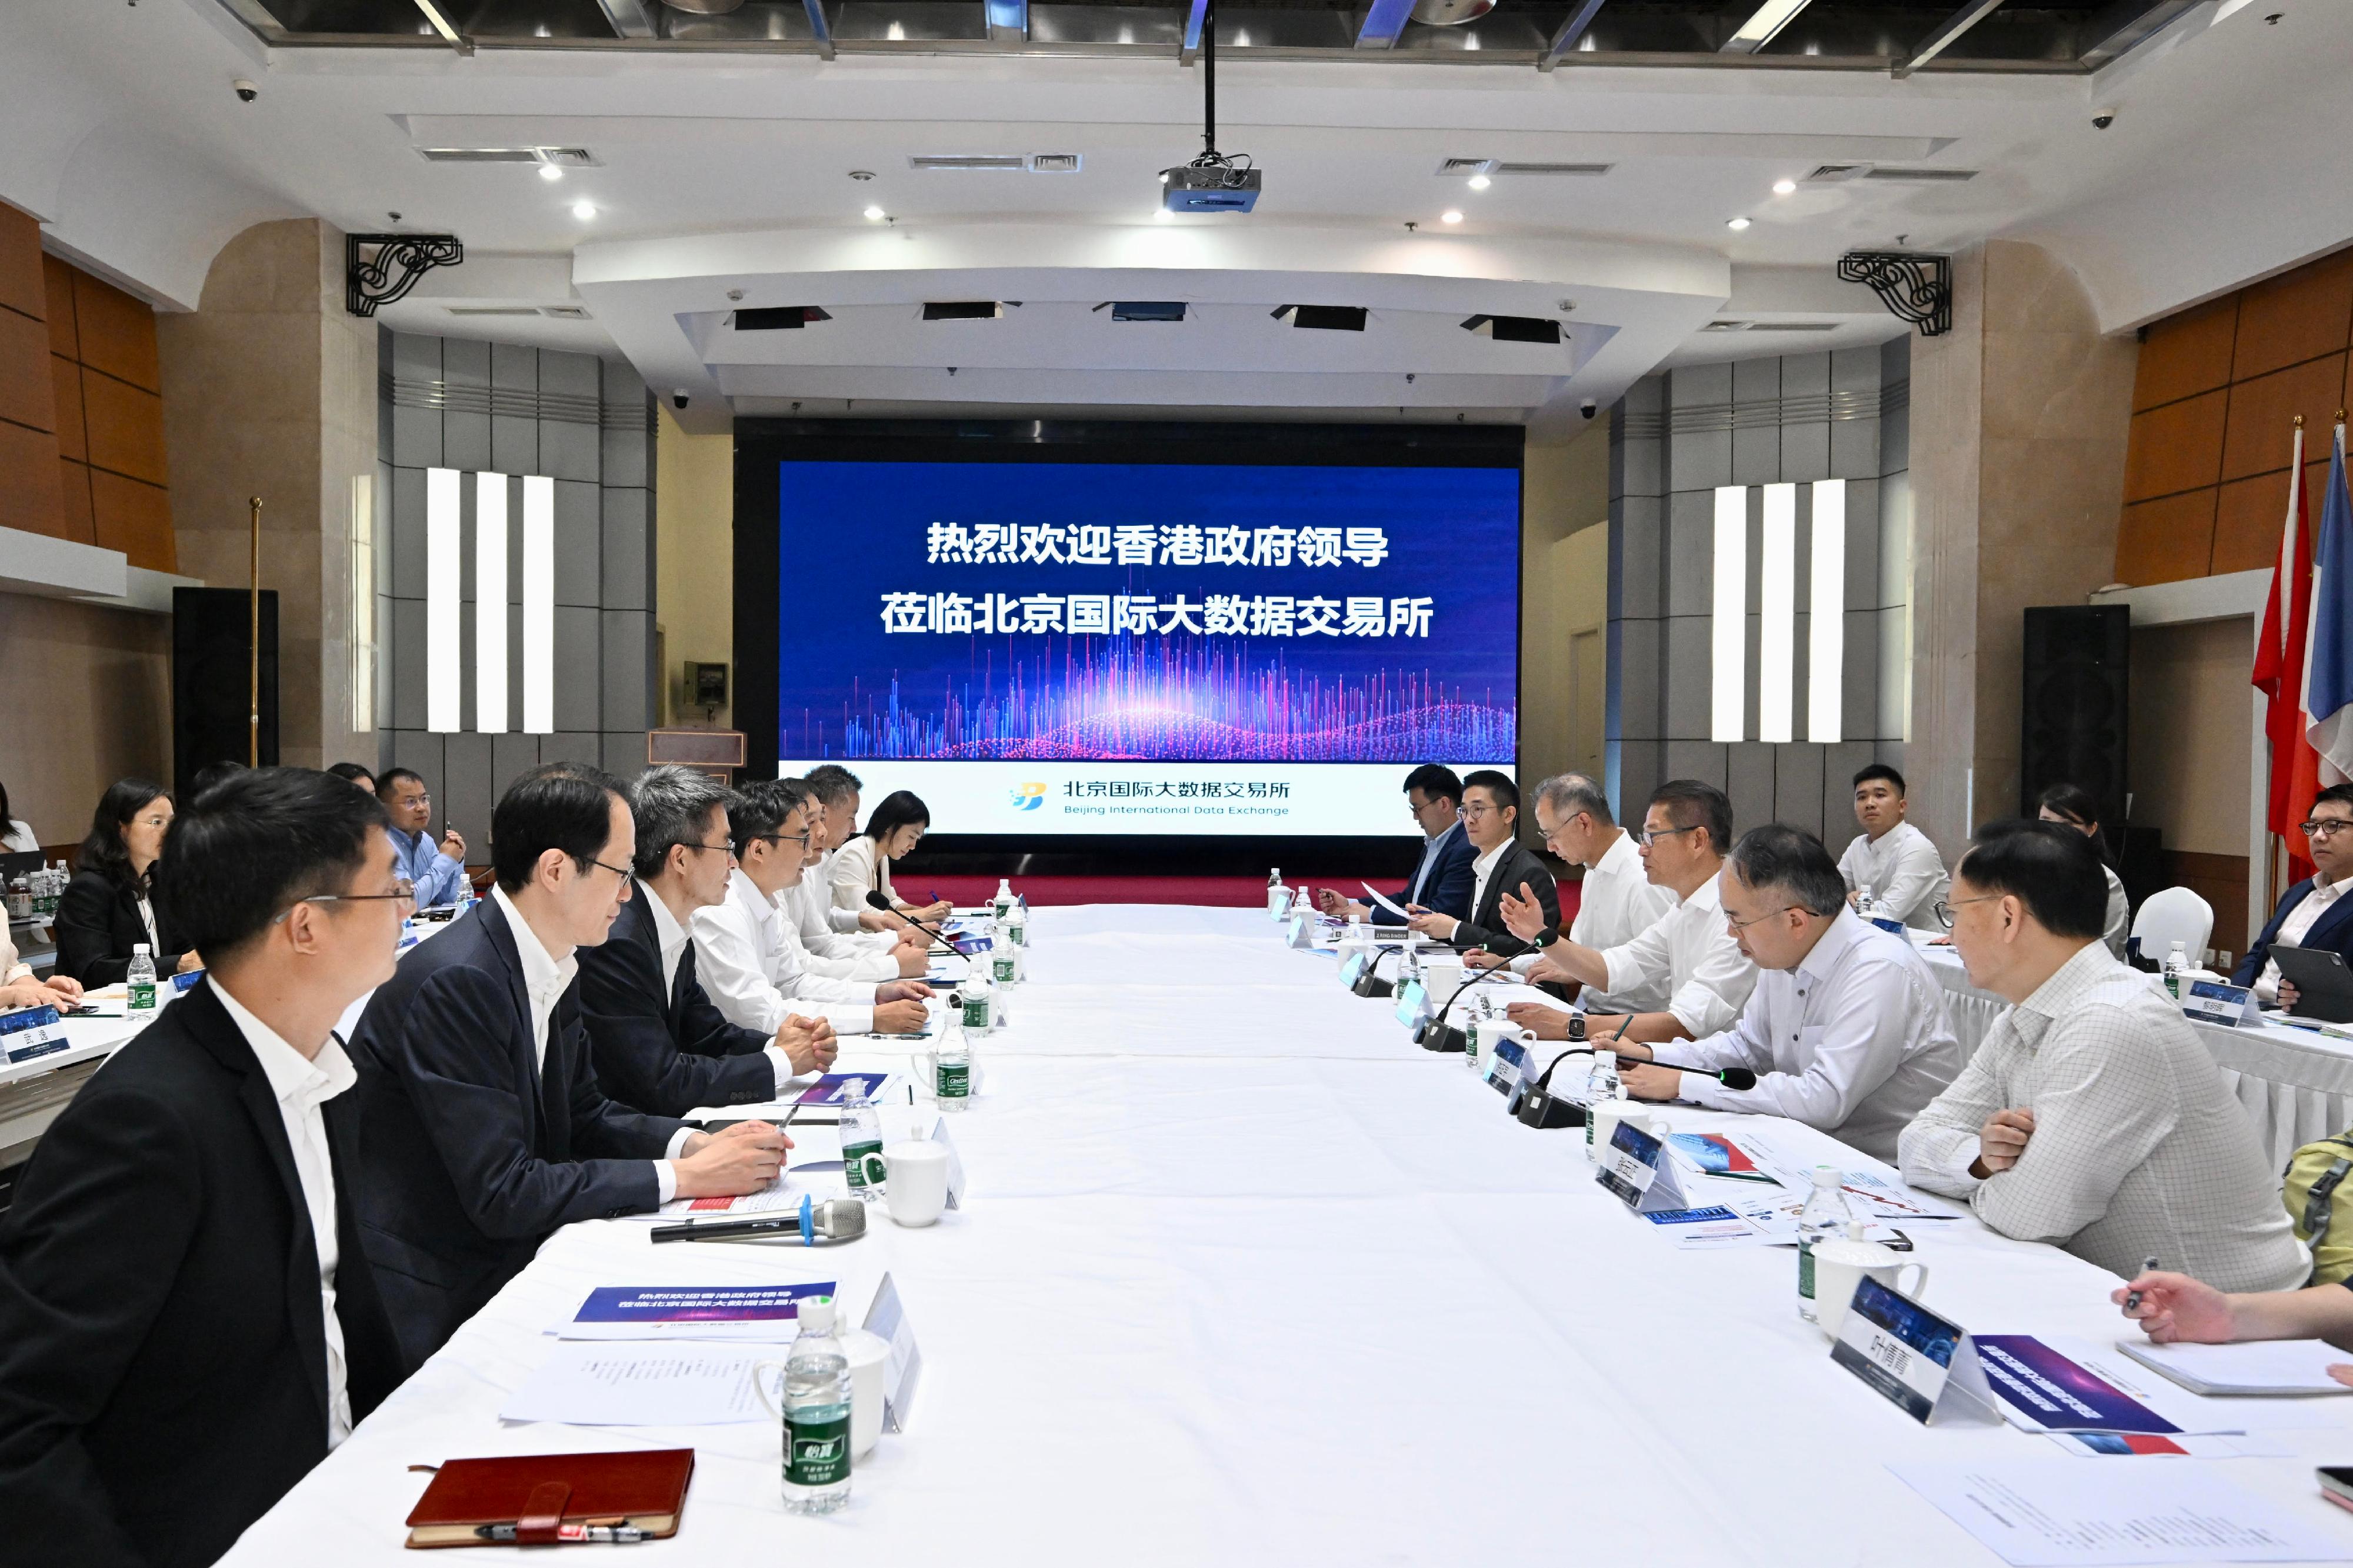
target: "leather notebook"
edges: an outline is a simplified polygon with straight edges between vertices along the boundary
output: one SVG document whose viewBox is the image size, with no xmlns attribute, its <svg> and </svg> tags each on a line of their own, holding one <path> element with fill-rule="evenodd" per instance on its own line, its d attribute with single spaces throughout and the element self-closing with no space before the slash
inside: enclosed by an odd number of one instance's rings
<svg viewBox="0 0 2353 1568">
<path fill-rule="evenodd" d="M 428 1548 L 493 1544 L 476 1532 L 481 1526 L 515 1525 L 517 1544 L 559 1544 L 563 1525 L 627 1523 L 657 1539 L 676 1534 L 694 1463 L 694 1449 L 673 1449 L 451 1459 L 443 1463 L 408 1518 L 408 1548 Z"/>
</svg>

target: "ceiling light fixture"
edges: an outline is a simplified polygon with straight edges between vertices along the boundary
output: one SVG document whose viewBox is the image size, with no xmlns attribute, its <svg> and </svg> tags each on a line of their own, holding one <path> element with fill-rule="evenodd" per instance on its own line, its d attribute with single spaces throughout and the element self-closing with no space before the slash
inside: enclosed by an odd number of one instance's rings
<svg viewBox="0 0 2353 1568">
<path fill-rule="evenodd" d="M 575 204 L 571 209 L 572 215 L 577 219 L 585 221 L 593 218 L 596 214 L 596 208 L 590 202 L 584 200 Z"/>
<path fill-rule="evenodd" d="M 1462 221 L 1463 214 L 1459 210 L 1450 209 L 1441 214 L 1440 222 L 1450 225 L 1459 224 Z"/>
<path fill-rule="evenodd" d="M 563 179 L 565 172 L 562 168 L 552 163 L 543 163 L 538 170 L 539 176 L 543 180 L 553 183 Z"/>
<path fill-rule="evenodd" d="M 1779 196 L 1786 196 L 1794 194 L 1798 186 L 1794 180 L 1784 178 L 1775 182 L 1772 187 L 1773 193 Z"/>
<path fill-rule="evenodd" d="M 1745 230 L 1751 226 L 1751 220 L 1746 216 L 1736 216 L 1729 220 L 1726 226 L 1730 229 L 1736 232 Z"/>
<path fill-rule="evenodd" d="M 1491 187 L 1492 182 L 1490 176 L 1482 173 L 1472 175 L 1467 183 L 1470 189 L 1476 191 L 1483 191 Z"/>
<path fill-rule="evenodd" d="M 884 210 L 878 205 L 870 205 L 863 210 L 863 216 L 870 221 L 881 221 L 886 216 Z"/>
</svg>

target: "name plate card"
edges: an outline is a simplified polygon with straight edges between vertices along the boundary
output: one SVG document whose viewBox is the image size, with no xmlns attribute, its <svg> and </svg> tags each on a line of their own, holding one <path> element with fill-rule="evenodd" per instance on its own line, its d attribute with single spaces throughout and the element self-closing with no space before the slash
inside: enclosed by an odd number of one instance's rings
<svg viewBox="0 0 2353 1568">
<path fill-rule="evenodd" d="M 1999 1424 L 2001 1419 L 1975 1344 L 1962 1328 L 1867 1275 L 1859 1281 L 1831 1352 L 1833 1361 L 1926 1426 L 1942 1419 Z"/>
<path fill-rule="evenodd" d="M 2251 987 L 2243 987 L 2220 981 L 2198 980 L 2190 982 L 2187 993 L 2179 999 L 2182 1013 L 2190 1019 L 2232 1026 L 2260 1025 L 2261 1010 Z"/>
<path fill-rule="evenodd" d="M 1398 1023 L 1412 1030 L 1422 1022 L 1427 1007 L 1427 997 L 1423 983 L 1419 977 L 1406 980 L 1398 986 L 1394 1014 Z"/>
<path fill-rule="evenodd" d="M 946 1192 L 945 1208 L 952 1210 L 961 1209 L 965 1186 L 965 1173 L 958 1152 L 950 1137 L 944 1117 L 940 1117 L 927 1136 L 930 1141 L 940 1145 L 947 1151 Z"/>
<path fill-rule="evenodd" d="M 69 1048 L 71 1042 L 62 1026 L 60 1016 L 55 1005 L 45 1005 L 0 1014 L 0 1067 L 16 1065 Z"/>
<path fill-rule="evenodd" d="M 892 1279 L 886 1271 L 861 1327 L 890 1342 L 884 1371 L 884 1430 L 895 1433 L 904 1432 L 923 1360 Z"/>
<path fill-rule="evenodd" d="M 1598 1153 L 1597 1183 L 1620 1199 L 1633 1213 L 1647 1214 L 1686 1209 L 1691 1205 L 1681 1189 L 1673 1161 L 1667 1154 L 1663 1141 L 1622 1120 L 1615 1125 L 1609 1146 Z"/>
</svg>

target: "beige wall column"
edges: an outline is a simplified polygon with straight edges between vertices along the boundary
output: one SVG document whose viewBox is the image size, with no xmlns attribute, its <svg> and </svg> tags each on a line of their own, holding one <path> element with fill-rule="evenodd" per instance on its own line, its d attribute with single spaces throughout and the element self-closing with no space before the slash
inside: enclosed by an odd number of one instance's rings
<svg viewBox="0 0 2353 1568">
<path fill-rule="evenodd" d="M 250 581 L 247 497 L 264 498 L 261 585 L 279 594 L 280 761 L 307 767 L 377 756 L 374 727 L 354 728 L 352 689 L 353 506 L 367 502 L 376 470 L 377 341 L 375 321 L 347 315 L 343 308 L 343 236 L 328 224 L 306 219 L 259 224 L 233 238 L 213 261 L 196 312 L 158 317 L 167 449 L 174 478 L 174 513 L 181 570 L 218 588 Z"/>
<path fill-rule="evenodd" d="M 656 445 L 657 627 L 661 647 L 659 722 L 685 727 L 733 728 L 734 682 L 733 633 L 733 439 L 728 435 L 695 436 L 684 432 L 667 407 L 660 407 Z M 724 663 L 731 668 L 730 702 L 712 714 L 687 703 L 682 668 L 688 661 Z"/>
<path fill-rule="evenodd" d="M 1606 418 L 1594 421 L 1566 445 L 1526 447 L 1524 462 L 1518 746 L 1520 781 L 1524 789 L 1547 775 L 1577 767 L 1599 771 L 1602 748 L 1603 647 L 1606 641 L 1609 426 Z M 1523 812 L 1524 840 L 1535 843 L 1532 810 Z"/>
<path fill-rule="evenodd" d="M 1953 331 L 1913 343 L 1911 449 L 1915 501 L 1913 713 L 1905 771 L 1936 787 L 1915 790 L 1915 818 L 1951 858 L 1975 824 L 2018 809 L 2023 609 L 2033 605 L 2077 605 L 2112 578 L 2137 343 L 2099 333 L 2088 299 L 2070 268 L 2036 245 L 1995 240 L 1956 256 Z"/>
</svg>

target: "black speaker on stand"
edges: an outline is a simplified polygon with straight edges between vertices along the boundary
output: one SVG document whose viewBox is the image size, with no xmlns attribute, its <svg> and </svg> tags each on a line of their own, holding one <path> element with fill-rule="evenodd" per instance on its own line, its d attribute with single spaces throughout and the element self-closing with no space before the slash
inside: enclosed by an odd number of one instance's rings
<svg viewBox="0 0 2353 1568">
<path fill-rule="evenodd" d="M 249 699 L 252 666 L 251 599 L 248 589 L 174 588 L 172 663 L 174 790 L 185 799 L 195 773 L 216 762 L 248 763 L 251 730 Z M 259 761 L 264 766 L 280 762 L 277 591 L 264 589 L 259 596 Z"/>
</svg>

